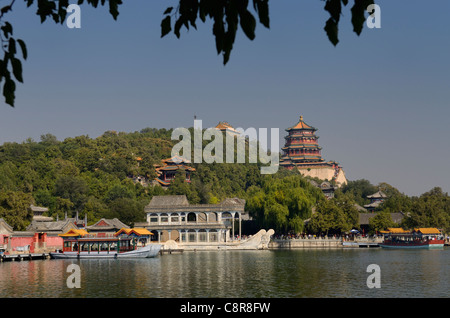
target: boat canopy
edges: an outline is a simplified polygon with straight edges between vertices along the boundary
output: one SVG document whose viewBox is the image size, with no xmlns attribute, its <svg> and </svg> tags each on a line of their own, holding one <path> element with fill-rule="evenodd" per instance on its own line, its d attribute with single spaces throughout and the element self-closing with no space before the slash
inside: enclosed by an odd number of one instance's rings
<svg viewBox="0 0 450 318">
<path fill-rule="evenodd" d="M 145 235 L 153 235 L 153 233 L 144 228 L 134 228 L 133 227 L 132 232 L 140 236 Z"/>
<path fill-rule="evenodd" d="M 381 233 L 386 234 L 403 234 L 410 233 L 410 231 L 406 230 L 405 230 L 402 228 L 388 228 L 388 230 L 386 231 L 380 231 Z"/>
<path fill-rule="evenodd" d="M 70 229 L 69 231 L 63 234 L 59 234 L 59 236 L 64 237 L 82 237 L 89 234 L 86 230 L 82 229 Z"/>
<path fill-rule="evenodd" d="M 401 228 L 388 228 L 388 230 L 386 231 L 380 231 L 380 233 L 385 234 L 412 234 L 414 233 L 427 235 L 425 234 L 441 234 L 440 230 L 436 228 L 417 228 L 412 231 L 408 230 L 405 230 Z"/>
<path fill-rule="evenodd" d="M 144 228 L 135 228 L 129 229 L 123 228 L 114 234 L 114 236 L 118 236 L 124 234 L 128 235 L 128 236 L 132 235 L 139 236 L 146 236 L 153 235 L 153 233 Z"/>
<path fill-rule="evenodd" d="M 418 228 L 413 231 L 423 234 L 441 234 L 440 230 L 436 228 Z"/>
<path fill-rule="evenodd" d="M 126 228 L 121 228 L 119 231 L 114 234 L 114 236 L 118 236 L 122 234 L 129 235 L 132 229 Z"/>
</svg>

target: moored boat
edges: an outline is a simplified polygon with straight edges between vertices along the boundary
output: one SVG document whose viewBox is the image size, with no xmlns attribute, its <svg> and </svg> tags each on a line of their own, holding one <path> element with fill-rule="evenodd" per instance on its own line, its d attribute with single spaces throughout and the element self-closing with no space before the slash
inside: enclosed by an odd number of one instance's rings
<svg viewBox="0 0 450 318">
<path fill-rule="evenodd" d="M 421 249 L 438 249 L 443 248 L 444 244 L 444 238 L 441 232 L 436 228 L 421 228 L 415 229 L 411 231 L 404 230 L 400 228 L 389 228 L 388 231 L 382 231 L 384 239 L 380 246 L 384 248 L 398 248 Z"/>
<path fill-rule="evenodd" d="M 116 258 L 148 258 L 157 256 L 161 248 L 161 244 L 156 244 L 150 243 L 144 246 L 140 247 L 137 244 L 137 240 L 135 237 L 122 235 L 118 236 L 104 237 L 98 237 L 90 234 L 83 230 L 71 230 L 62 236 L 64 241 L 62 250 L 50 253 L 50 257 L 54 259 L 79 259 Z"/>
</svg>

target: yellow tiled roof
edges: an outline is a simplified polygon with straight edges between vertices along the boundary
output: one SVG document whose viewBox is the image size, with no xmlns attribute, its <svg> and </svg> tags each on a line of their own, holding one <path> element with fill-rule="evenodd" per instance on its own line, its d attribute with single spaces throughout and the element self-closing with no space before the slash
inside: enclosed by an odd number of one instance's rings
<svg viewBox="0 0 450 318">
<path fill-rule="evenodd" d="M 171 182 L 166 182 L 158 178 L 155 178 L 155 182 L 156 181 L 165 186 L 169 185 L 170 183 Z"/>
<path fill-rule="evenodd" d="M 69 231 L 63 234 L 59 234 L 59 236 L 64 237 L 71 237 L 80 236 L 84 236 L 88 234 L 89 234 L 86 230 L 82 229 L 70 229 Z"/>
<path fill-rule="evenodd" d="M 117 236 L 123 233 L 124 233 L 128 235 L 131 231 L 131 229 L 125 228 L 121 228 L 119 231 L 114 234 L 114 236 Z"/>
<path fill-rule="evenodd" d="M 423 234 L 440 234 L 441 232 L 436 228 L 418 228 L 416 229 L 414 230 Z"/>
<path fill-rule="evenodd" d="M 153 235 L 153 233 L 144 228 L 135 228 L 129 229 L 123 228 L 121 229 L 113 235 L 116 236 L 118 236 L 123 233 L 129 235 L 132 233 L 134 233 L 138 235 L 138 236 L 145 235 Z"/>
<path fill-rule="evenodd" d="M 229 130 L 235 132 L 237 132 L 237 130 L 232 127 L 229 123 L 225 122 L 219 122 L 219 123 L 215 128 L 220 130 L 223 131 Z"/>
<path fill-rule="evenodd" d="M 410 231 L 402 229 L 403 228 L 388 228 L 388 232 L 391 233 L 409 233 Z"/>
<path fill-rule="evenodd" d="M 314 129 L 315 131 L 315 128 L 307 124 L 303 121 L 303 116 L 300 116 L 300 119 L 298 123 L 294 126 L 290 128 L 289 127 L 289 131 L 291 129 Z"/>
<path fill-rule="evenodd" d="M 153 235 L 153 233 L 144 228 L 134 228 L 130 230 L 133 232 L 134 232 L 139 235 Z"/>
</svg>

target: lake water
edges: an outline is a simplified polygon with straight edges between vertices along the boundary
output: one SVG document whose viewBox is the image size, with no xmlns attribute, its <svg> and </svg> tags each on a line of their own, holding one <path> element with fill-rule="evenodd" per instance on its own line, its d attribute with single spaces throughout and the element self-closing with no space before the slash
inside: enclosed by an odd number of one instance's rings
<svg viewBox="0 0 450 318">
<path fill-rule="evenodd" d="M 120 260 L 43 260 L 0 263 L 0 297 L 39 298 L 69 297 L 106 298 L 116 297 L 135 298 L 201 298 L 205 297 L 224 298 L 332 298 L 340 297 L 351 298 L 384 298 L 407 297 L 445 298 L 450 297 L 450 249 L 447 247 L 442 250 L 389 250 L 377 248 L 363 249 L 321 249 L 287 250 L 186 252 L 181 254 L 163 255 L 152 259 Z M 80 265 L 80 288 L 67 288 L 67 278 L 72 274 L 66 271 L 70 264 Z M 368 288 L 367 279 L 373 272 L 367 272 L 367 267 L 374 263 L 380 267 L 380 288 Z"/>
</svg>

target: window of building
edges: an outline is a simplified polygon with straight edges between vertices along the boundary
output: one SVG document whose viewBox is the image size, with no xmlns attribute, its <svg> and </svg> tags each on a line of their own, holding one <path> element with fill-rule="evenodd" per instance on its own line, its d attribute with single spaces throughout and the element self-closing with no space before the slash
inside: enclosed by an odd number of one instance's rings
<svg viewBox="0 0 450 318">
<path fill-rule="evenodd" d="M 218 240 L 218 233 L 216 232 L 210 232 L 209 234 L 209 238 L 210 242 L 217 242 Z"/>
<path fill-rule="evenodd" d="M 199 236 L 198 237 L 200 242 L 205 242 L 207 241 L 206 237 L 207 233 L 205 232 L 199 232 Z"/>
</svg>

